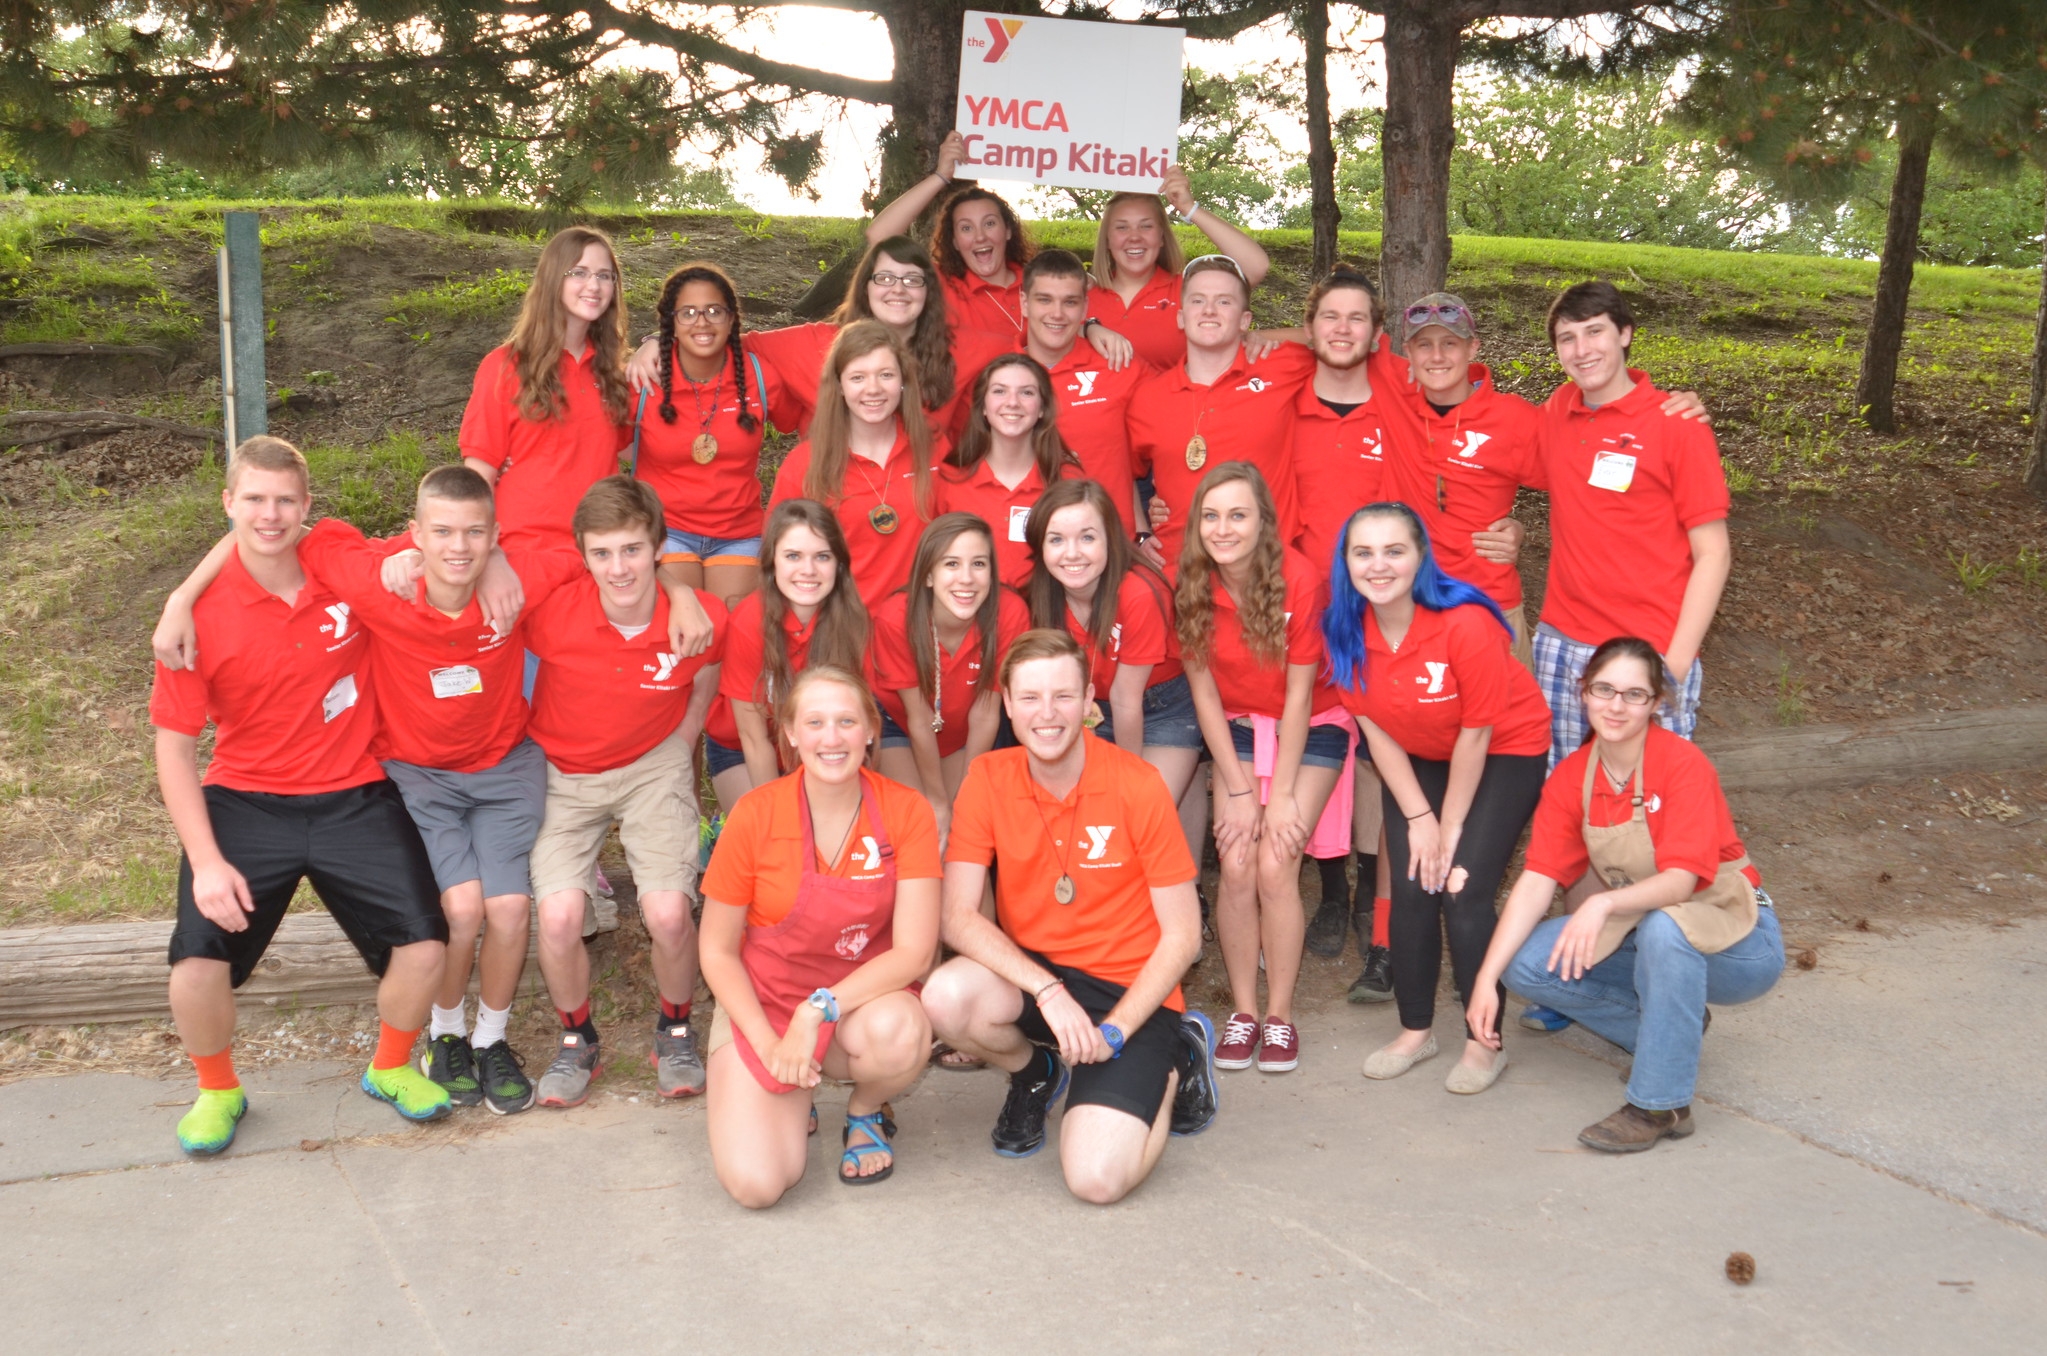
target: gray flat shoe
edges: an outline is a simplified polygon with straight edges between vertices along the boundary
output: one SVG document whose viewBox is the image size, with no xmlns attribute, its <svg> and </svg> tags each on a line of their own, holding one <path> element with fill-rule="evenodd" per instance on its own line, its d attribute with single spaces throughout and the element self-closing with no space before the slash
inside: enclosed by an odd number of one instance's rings
<svg viewBox="0 0 2047 1356">
<path fill-rule="evenodd" d="M 1460 1062 L 1451 1069 L 1445 1081 L 1446 1090 L 1454 1094 L 1471 1095 L 1483 1092 L 1493 1085 L 1510 1062 L 1505 1051 L 1500 1051 L 1489 1069 L 1477 1070 Z"/>
<path fill-rule="evenodd" d="M 1409 1071 L 1414 1065 L 1437 1055 L 1439 1047 L 1432 1032 L 1420 1048 L 1411 1053 L 1401 1053 L 1393 1049 L 1391 1044 L 1376 1051 L 1365 1060 L 1362 1071 L 1366 1077 L 1381 1080 L 1396 1078 Z"/>
</svg>

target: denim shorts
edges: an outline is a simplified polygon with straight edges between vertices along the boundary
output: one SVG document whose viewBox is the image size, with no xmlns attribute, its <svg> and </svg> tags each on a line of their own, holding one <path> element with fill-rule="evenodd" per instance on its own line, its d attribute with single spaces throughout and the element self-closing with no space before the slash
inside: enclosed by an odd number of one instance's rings
<svg viewBox="0 0 2047 1356">
<path fill-rule="evenodd" d="M 715 777 L 734 767 L 744 767 L 745 757 L 742 749 L 725 745 L 706 734 L 705 739 L 705 762 L 711 776 Z"/>
<path fill-rule="evenodd" d="M 1143 699 L 1144 735 L 1144 746 L 1198 749 L 1204 746 L 1186 676 L 1181 674 L 1146 688 Z M 1106 697 L 1097 697 L 1097 703 L 1104 716 L 1095 730 L 1097 736 L 1108 742 L 1114 742 L 1113 713 Z"/>
<path fill-rule="evenodd" d="M 762 543 L 760 536 L 741 538 L 718 538 L 671 528 L 667 532 L 662 554 L 662 560 L 713 565 L 757 565 Z"/>
<path fill-rule="evenodd" d="M 1354 732 L 1354 726 L 1347 725 L 1313 725 L 1309 727 L 1300 765 L 1340 770 L 1343 766 Z M 1254 762 L 1254 732 L 1248 721 L 1231 721 L 1230 726 L 1234 748 L 1240 761 L 1248 764 Z"/>
<path fill-rule="evenodd" d="M 910 747 L 911 742 L 907 733 L 895 720 L 885 707 L 881 711 L 882 728 L 878 748 Z"/>
</svg>

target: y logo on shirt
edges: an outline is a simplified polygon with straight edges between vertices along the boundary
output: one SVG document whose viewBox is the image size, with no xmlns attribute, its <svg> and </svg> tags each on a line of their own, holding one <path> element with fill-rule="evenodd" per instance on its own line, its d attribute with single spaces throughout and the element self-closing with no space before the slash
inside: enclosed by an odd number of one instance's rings
<svg viewBox="0 0 2047 1356">
<path fill-rule="evenodd" d="M 859 869 L 869 871 L 877 870 L 880 864 L 880 855 L 877 841 L 873 836 L 863 835 L 860 846 L 855 855 L 864 854 L 864 859 L 857 863 Z"/>
<path fill-rule="evenodd" d="M 1428 684 L 1426 691 L 1429 695 L 1439 694 L 1442 690 L 1445 677 L 1447 673 L 1447 663 L 1425 660 L 1424 665 L 1428 672 Z"/>
<path fill-rule="evenodd" d="M 323 632 L 331 631 L 334 639 L 339 641 L 345 638 L 348 631 L 351 619 L 350 606 L 344 602 L 326 606 L 325 612 L 331 619 L 331 625 L 324 625 L 320 628 Z"/>
<path fill-rule="evenodd" d="M 1491 435 L 1475 430 L 1465 432 L 1461 445 L 1458 448 L 1458 455 L 1464 458 L 1472 458 L 1484 444 L 1491 440 Z"/>
<path fill-rule="evenodd" d="M 1089 844 L 1085 860 L 1094 861 L 1101 860 L 1106 854 L 1111 837 L 1114 831 L 1114 826 L 1084 826 L 1089 839 Z"/>
<path fill-rule="evenodd" d="M 653 674 L 652 683 L 661 683 L 667 680 L 678 665 L 681 658 L 680 654 L 657 653 L 656 657 L 657 663 L 645 666 L 645 669 Z"/>
<path fill-rule="evenodd" d="M 1073 374 L 1077 385 L 1073 390 L 1077 397 L 1084 399 L 1092 395 L 1094 384 L 1100 374 L 1095 371 L 1078 371 Z"/>
</svg>

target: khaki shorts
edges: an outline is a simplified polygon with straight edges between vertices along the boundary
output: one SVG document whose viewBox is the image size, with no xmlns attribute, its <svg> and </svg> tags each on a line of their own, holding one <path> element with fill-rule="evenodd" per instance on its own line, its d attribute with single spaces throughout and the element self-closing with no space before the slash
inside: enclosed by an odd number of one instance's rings
<svg viewBox="0 0 2047 1356">
<path fill-rule="evenodd" d="M 694 897 L 698 874 L 699 818 L 692 750 L 677 731 L 631 764 L 602 773 L 565 774 L 549 763 L 544 817 L 530 857 L 535 899 L 570 890 L 588 890 L 604 839 L 616 821 L 636 888 L 641 893 L 676 890 Z"/>
<path fill-rule="evenodd" d="M 1511 627 L 1513 634 L 1512 653 L 1528 670 L 1533 671 L 1532 633 L 1527 623 L 1525 604 L 1505 610 L 1505 616 Z"/>
</svg>

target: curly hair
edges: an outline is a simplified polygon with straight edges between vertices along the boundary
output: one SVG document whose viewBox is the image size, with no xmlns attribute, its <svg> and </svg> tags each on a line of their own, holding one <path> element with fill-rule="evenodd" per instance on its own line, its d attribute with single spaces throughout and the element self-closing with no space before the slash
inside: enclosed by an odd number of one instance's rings
<svg viewBox="0 0 2047 1356">
<path fill-rule="evenodd" d="M 1278 536 L 1275 504 L 1266 482 L 1254 464 L 1230 460 L 1209 471 L 1194 495 L 1180 558 L 1180 575 L 1175 594 L 1178 638 L 1184 662 L 1206 668 L 1210 660 L 1214 631 L 1213 608 L 1216 569 L 1203 544 L 1199 528 L 1205 500 L 1222 485 L 1242 481 L 1250 486 L 1258 517 L 1258 534 L 1247 565 L 1249 587 L 1235 599 L 1246 646 L 1255 661 L 1270 665 L 1282 663 L 1286 652 L 1286 606 L 1285 549 Z"/>
<path fill-rule="evenodd" d="M 691 282 L 709 283 L 718 290 L 731 320 L 726 343 L 732 374 L 738 393 L 738 420 L 740 427 L 750 433 L 760 428 L 760 419 L 749 410 L 750 393 L 741 334 L 742 311 L 733 280 L 716 264 L 699 260 L 677 268 L 665 279 L 658 303 L 660 396 L 659 414 L 664 423 L 673 425 L 678 417 L 671 394 L 675 347 L 675 310 L 680 291 Z"/>
<path fill-rule="evenodd" d="M 926 279 L 923 308 L 912 330 L 907 349 L 916 366 L 923 409 L 938 410 L 953 398 L 957 379 L 952 351 L 948 312 L 937 268 L 925 247 L 906 235 L 897 235 L 872 244 L 861 258 L 845 297 L 830 319 L 842 328 L 858 320 L 876 320 L 868 298 L 868 288 L 880 260 L 885 258 L 899 267 L 918 267 Z"/>
<path fill-rule="evenodd" d="M 627 329 L 624 280 L 612 242 L 604 232 L 588 226 L 571 226 L 557 233 L 543 248 L 519 313 L 504 343 L 511 353 L 517 384 L 516 406 L 521 416 L 536 423 L 559 417 L 565 412 L 565 398 L 560 378 L 560 363 L 567 327 L 567 313 L 561 299 L 562 282 L 590 244 L 605 248 L 616 281 L 611 302 L 604 313 L 589 326 L 588 337 L 595 350 L 593 367 L 605 409 L 615 422 L 623 424 L 628 416 L 628 389 L 624 367 Z"/>
<path fill-rule="evenodd" d="M 1057 427 L 1056 400 L 1050 375 L 1033 357 L 1021 352 L 999 355 L 983 369 L 973 388 L 966 426 L 959 443 L 948 456 L 948 463 L 961 471 L 970 470 L 984 460 L 993 448 L 994 434 L 985 414 L 985 400 L 994 375 L 1008 368 L 1023 368 L 1031 375 L 1040 394 L 1041 410 L 1029 438 L 1033 457 L 1042 480 L 1049 486 L 1057 483 L 1068 468 L 1079 469 L 1080 461 L 1067 447 Z"/>
<path fill-rule="evenodd" d="M 1033 247 L 1013 209 L 1007 201 L 988 189 L 969 184 L 956 187 L 942 200 L 934 216 L 930 240 L 930 251 L 944 275 L 955 280 L 964 280 L 969 270 L 954 241 L 954 214 L 957 208 L 971 202 L 984 201 L 994 203 L 1009 233 L 1005 249 L 1005 262 L 1013 269 L 1020 271 L 1031 259 Z"/>
</svg>

